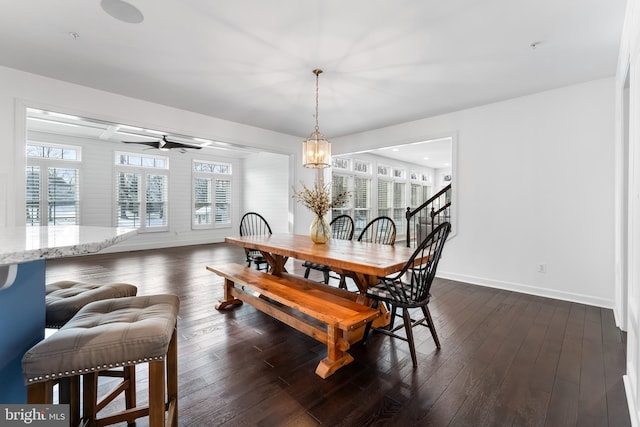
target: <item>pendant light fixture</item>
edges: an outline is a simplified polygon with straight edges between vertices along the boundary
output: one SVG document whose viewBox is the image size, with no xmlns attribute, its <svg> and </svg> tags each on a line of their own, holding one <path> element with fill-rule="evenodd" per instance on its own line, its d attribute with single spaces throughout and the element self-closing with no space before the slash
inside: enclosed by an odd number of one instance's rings
<svg viewBox="0 0 640 427">
<path fill-rule="evenodd" d="M 331 166 L 331 146 L 329 140 L 323 134 L 319 132 L 318 119 L 318 77 L 323 71 L 319 69 L 314 69 L 313 72 L 316 77 L 316 93 L 315 116 L 315 130 L 303 143 L 303 163 L 304 167 L 313 168 L 325 168 Z"/>
</svg>

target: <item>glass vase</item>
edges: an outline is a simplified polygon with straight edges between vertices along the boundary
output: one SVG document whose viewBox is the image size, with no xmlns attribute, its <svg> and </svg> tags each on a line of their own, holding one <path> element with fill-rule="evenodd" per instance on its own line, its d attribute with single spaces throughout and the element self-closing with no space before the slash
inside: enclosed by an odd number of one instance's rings
<svg viewBox="0 0 640 427">
<path fill-rule="evenodd" d="M 331 228 L 330 224 L 324 216 L 316 215 L 310 226 L 310 232 L 309 230 L 311 240 L 315 243 L 322 244 L 327 242 L 331 237 Z"/>
</svg>

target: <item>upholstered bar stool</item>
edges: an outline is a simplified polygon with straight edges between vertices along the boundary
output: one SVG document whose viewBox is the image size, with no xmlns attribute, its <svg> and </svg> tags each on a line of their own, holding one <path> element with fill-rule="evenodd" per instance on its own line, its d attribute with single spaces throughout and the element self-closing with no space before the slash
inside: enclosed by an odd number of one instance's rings
<svg viewBox="0 0 640 427">
<path fill-rule="evenodd" d="M 89 303 L 105 299 L 136 296 L 137 292 L 136 286 L 125 283 L 113 283 L 101 285 L 97 284 L 66 280 L 56 282 L 46 285 L 46 327 L 59 329 L 68 321 L 83 307 Z"/>
<path fill-rule="evenodd" d="M 57 332 L 34 346 L 23 356 L 22 365 L 27 391 L 28 403 L 52 403 L 53 385 L 60 378 L 83 376 L 83 406 L 82 421 L 91 425 L 106 425 L 124 422 L 133 423 L 137 418 L 149 416 L 149 426 L 177 426 L 177 358 L 176 325 L 180 299 L 174 295 L 150 295 L 103 300 L 89 303 Z M 148 405 L 143 407 L 136 406 L 135 380 L 135 364 L 148 363 L 149 390 Z M 98 377 L 117 367 L 125 367 L 122 381 L 99 401 L 97 394 Z M 98 419 L 98 413 L 124 391 L 126 410 Z M 71 402 L 72 408 L 79 405 L 78 399 Z M 169 411 L 165 421 L 165 409 Z"/>
<path fill-rule="evenodd" d="M 46 311 L 46 327 L 58 329 L 68 322 L 81 308 L 91 302 L 107 299 L 136 296 L 137 292 L 136 286 L 125 283 L 111 283 L 102 285 L 69 280 L 63 280 L 46 285 L 45 291 L 46 297 L 45 301 Z M 60 379 L 58 386 L 59 390 L 59 403 L 70 403 L 74 400 L 78 399 L 80 382 L 78 377 Z M 73 407 L 71 415 L 72 423 L 79 418 L 79 408 Z"/>
</svg>

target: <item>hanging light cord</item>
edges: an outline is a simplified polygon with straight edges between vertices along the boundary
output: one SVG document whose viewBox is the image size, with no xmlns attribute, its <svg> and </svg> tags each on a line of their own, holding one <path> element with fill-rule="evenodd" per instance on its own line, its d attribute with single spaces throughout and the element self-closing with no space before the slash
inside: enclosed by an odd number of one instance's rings
<svg viewBox="0 0 640 427">
<path fill-rule="evenodd" d="M 315 111 L 316 111 L 315 118 L 315 131 L 317 132 L 319 131 L 318 118 L 318 113 L 319 107 L 318 109 L 319 86 L 318 82 L 319 78 L 319 74 L 323 71 L 319 69 L 316 69 L 312 71 L 316 76 L 316 98 Z"/>
</svg>

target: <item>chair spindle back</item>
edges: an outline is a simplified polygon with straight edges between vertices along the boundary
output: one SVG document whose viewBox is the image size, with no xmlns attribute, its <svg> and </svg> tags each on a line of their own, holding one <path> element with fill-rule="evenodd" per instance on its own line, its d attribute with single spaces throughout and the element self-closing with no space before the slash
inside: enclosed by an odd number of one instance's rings
<svg viewBox="0 0 640 427">
<path fill-rule="evenodd" d="M 422 301 L 428 300 L 430 289 L 432 284 L 445 242 L 451 230 L 451 224 L 448 222 L 444 222 L 435 229 L 424 239 L 416 249 L 403 268 L 395 277 L 382 280 L 399 280 L 404 277 L 405 286 L 394 288 L 396 292 L 401 292 L 401 295 L 395 295 L 394 297 L 398 302 L 406 304 L 418 303 Z M 416 265 L 416 259 L 423 261 Z"/>
<path fill-rule="evenodd" d="M 394 245 L 396 236 L 396 227 L 394 221 L 390 218 L 385 216 L 381 216 L 374 219 L 367 224 L 360 234 L 357 240 L 365 242 L 376 243 L 390 245 Z"/>
<path fill-rule="evenodd" d="M 353 220 L 350 216 L 346 215 L 339 215 L 331 221 L 332 237 L 333 238 L 341 240 L 352 240 L 354 233 L 354 224 Z"/>
</svg>

